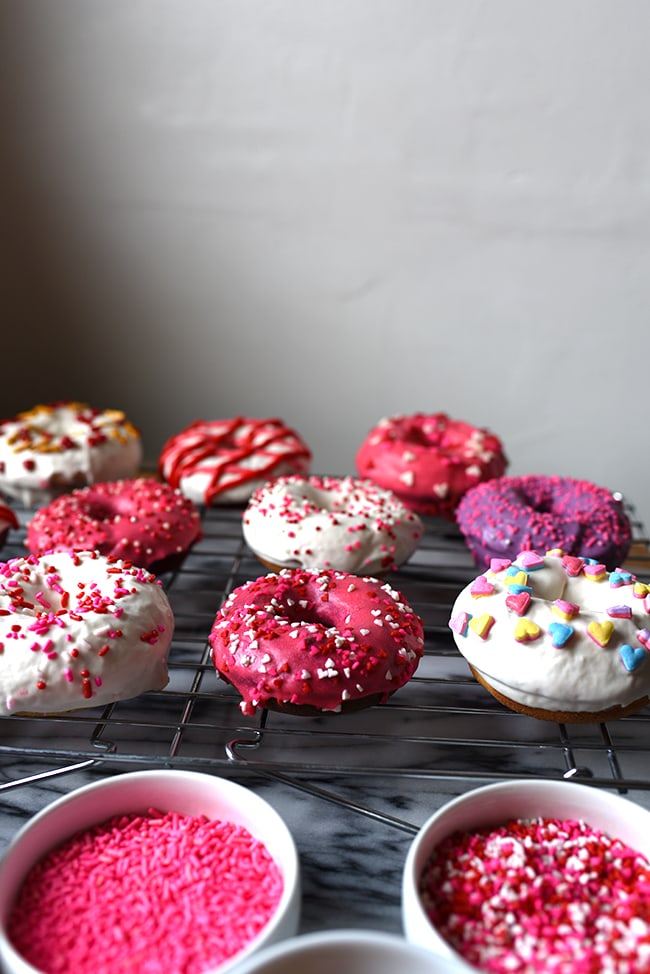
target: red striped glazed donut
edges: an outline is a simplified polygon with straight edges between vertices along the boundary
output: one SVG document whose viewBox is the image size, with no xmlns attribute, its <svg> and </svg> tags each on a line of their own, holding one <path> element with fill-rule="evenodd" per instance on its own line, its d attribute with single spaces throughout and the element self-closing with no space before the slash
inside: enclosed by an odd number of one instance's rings
<svg viewBox="0 0 650 974">
<path fill-rule="evenodd" d="M 504 474 L 507 464 L 501 441 L 489 431 L 449 417 L 444 413 L 429 414 L 417 413 L 412 415 L 399 415 L 381 420 L 368 434 L 358 451 L 356 461 L 359 473 L 396 494 L 407 506 L 421 514 L 451 518 L 460 499 L 469 488 L 483 481 Z"/>
<path fill-rule="evenodd" d="M 240 503 L 246 501 L 254 490 L 272 478 L 288 474 L 307 474 L 311 460 L 311 452 L 296 432 L 288 427 L 279 419 L 236 418 L 210 421 L 197 420 L 167 441 L 160 454 L 159 469 L 161 477 L 197 504 L 208 505 Z"/>
<path fill-rule="evenodd" d="M 411 678 L 423 654 L 423 623 L 399 592 L 375 579 L 332 570 L 316 571 L 287 569 L 252 580 L 234 590 L 216 616 L 209 639 L 216 669 L 242 695 L 241 712 L 251 716 L 259 708 L 279 709 L 298 714 L 338 712 L 384 702 Z"/>
<path fill-rule="evenodd" d="M 152 478 L 137 479 L 102 483 L 63 495 L 38 511 L 28 525 L 26 543 L 28 550 L 37 555 L 54 550 L 98 550 L 102 555 L 123 558 L 157 573 L 177 566 L 189 549 L 201 536 L 200 516 L 194 504 L 177 490 Z"/>
</svg>

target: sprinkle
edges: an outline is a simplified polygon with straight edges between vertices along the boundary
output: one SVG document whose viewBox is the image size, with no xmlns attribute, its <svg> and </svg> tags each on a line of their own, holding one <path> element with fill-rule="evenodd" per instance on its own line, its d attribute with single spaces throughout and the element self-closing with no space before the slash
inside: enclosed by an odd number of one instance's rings
<svg viewBox="0 0 650 974">
<path fill-rule="evenodd" d="M 623 604 L 620 605 L 614 605 L 607 608 L 607 613 L 611 618 L 624 619 L 632 619 L 632 610 L 630 606 Z"/>
<path fill-rule="evenodd" d="M 573 627 L 567 624 L 553 621 L 549 625 L 549 632 L 554 647 L 559 648 L 563 648 L 573 635 L 575 631 Z"/>
<path fill-rule="evenodd" d="M 614 624 L 606 619 L 604 622 L 592 621 L 587 627 L 587 634 L 595 643 L 601 647 L 605 647 L 610 640 L 614 630 Z"/>
<path fill-rule="evenodd" d="M 472 617 L 468 612 L 461 611 L 450 619 L 449 624 L 450 629 L 460 635 L 465 636 L 467 635 L 470 620 Z"/>
<path fill-rule="evenodd" d="M 531 595 L 526 590 L 515 594 L 512 593 L 505 597 L 505 601 L 506 607 L 510 609 L 522 617 L 527 610 L 531 601 Z"/>
<path fill-rule="evenodd" d="M 494 617 L 486 613 L 479 616 L 473 617 L 469 620 L 469 626 L 481 639 L 486 639 L 495 621 Z"/>
<path fill-rule="evenodd" d="M 574 603 L 559 599 L 554 601 L 551 610 L 565 620 L 570 620 L 576 617 L 580 611 L 580 606 Z"/>
<path fill-rule="evenodd" d="M 533 641 L 539 638 L 541 634 L 541 630 L 539 626 L 531 620 L 526 618 L 522 618 L 517 621 L 514 632 L 514 638 L 519 642 L 528 642 Z"/>
<path fill-rule="evenodd" d="M 642 647 L 633 647 L 628 644 L 623 644 L 619 649 L 619 654 L 625 667 L 628 672 L 634 672 L 644 662 L 647 656 L 647 650 Z"/>
<path fill-rule="evenodd" d="M 470 593 L 474 598 L 478 598 L 493 595 L 495 591 L 494 587 L 482 574 L 472 582 L 470 589 Z"/>
</svg>

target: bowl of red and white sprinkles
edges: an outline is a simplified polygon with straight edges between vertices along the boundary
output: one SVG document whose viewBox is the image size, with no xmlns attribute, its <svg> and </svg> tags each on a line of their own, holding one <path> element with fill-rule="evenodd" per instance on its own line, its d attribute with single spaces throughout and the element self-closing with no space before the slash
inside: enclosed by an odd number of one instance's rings
<svg viewBox="0 0 650 974">
<path fill-rule="evenodd" d="M 447 803 L 423 825 L 409 849 L 403 873 L 402 918 L 406 939 L 443 955 L 459 958 L 476 970 L 512 974 L 639 974 L 650 971 L 650 812 L 630 800 L 590 786 L 567 781 L 513 780 L 475 789 Z"/>
<path fill-rule="evenodd" d="M 191 771 L 155 770 L 120 774 L 75 790 L 41 811 L 17 833 L 0 863 L 0 969 L 15 974 L 110 974 L 123 970 L 183 974 L 223 974 L 258 950 L 296 934 L 300 913 L 300 868 L 295 844 L 284 821 L 267 802 L 250 790 L 227 779 Z"/>
</svg>

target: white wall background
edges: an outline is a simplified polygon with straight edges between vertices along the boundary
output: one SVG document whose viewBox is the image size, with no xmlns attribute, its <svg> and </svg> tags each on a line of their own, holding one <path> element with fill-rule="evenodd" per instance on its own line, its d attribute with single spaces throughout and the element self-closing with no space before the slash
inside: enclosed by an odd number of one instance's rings
<svg viewBox="0 0 650 974">
<path fill-rule="evenodd" d="M 439 411 L 491 428 L 504 439 L 513 473 L 538 472 L 584 477 L 625 492 L 650 526 L 647 429 L 650 285 L 650 6 L 643 0 L 530 0 L 109 0 L 0 0 L 0 241 L 2 348 L 0 411 L 5 416 L 50 398 L 83 398 L 99 406 L 122 406 L 143 431 L 146 454 L 153 461 L 164 439 L 198 416 L 280 415 L 309 440 L 318 472 L 352 473 L 356 448 L 370 426 L 389 412 Z"/>
</svg>

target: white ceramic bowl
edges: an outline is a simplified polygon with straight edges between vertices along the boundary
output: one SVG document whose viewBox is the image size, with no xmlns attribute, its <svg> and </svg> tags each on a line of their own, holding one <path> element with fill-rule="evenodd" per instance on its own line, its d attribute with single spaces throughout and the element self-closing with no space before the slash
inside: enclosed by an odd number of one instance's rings
<svg viewBox="0 0 650 974">
<path fill-rule="evenodd" d="M 368 930 L 342 930 L 304 935 L 272 946 L 249 958 L 232 974 L 333 974 L 431 974 L 463 974 L 468 969 L 452 959 L 442 957 L 394 935 Z"/>
<path fill-rule="evenodd" d="M 0 963 L 5 974 L 40 974 L 15 951 L 6 936 L 6 924 L 11 907 L 24 878 L 32 866 L 53 848 L 76 833 L 101 823 L 116 814 L 143 811 L 154 807 L 164 812 L 175 811 L 182 815 L 203 815 L 243 826 L 264 845 L 281 870 L 284 881 L 283 893 L 275 914 L 266 926 L 243 950 L 217 969 L 219 974 L 229 971 L 241 960 L 268 945 L 295 935 L 299 925 L 301 896 L 299 859 L 293 838 L 281 817 L 267 802 L 250 790 L 227 779 L 207 774 L 178 770 L 152 770 L 117 775 L 78 789 L 52 803 L 35 816 L 17 833 L 0 862 Z"/>
<path fill-rule="evenodd" d="M 431 949 L 444 957 L 460 959 L 458 955 L 438 933 L 427 916 L 418 891 L 420 876 L 429 857 L 438 843 L 457 830 L 468 831 L 505 824 L 508 820 L 541 817 L 582 820 L 589 825 L 625 842 L 650 859 L 650 811 L 613 793 L 573 782 L 540 780 L 514 780 L 477 788 L 448 802 L 424 823 L 410 847 L 404 866 L 402 888 L 402 922 L 405 935 L 410 942 Z"/>
</svg>

